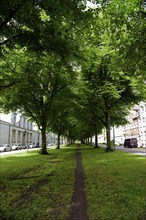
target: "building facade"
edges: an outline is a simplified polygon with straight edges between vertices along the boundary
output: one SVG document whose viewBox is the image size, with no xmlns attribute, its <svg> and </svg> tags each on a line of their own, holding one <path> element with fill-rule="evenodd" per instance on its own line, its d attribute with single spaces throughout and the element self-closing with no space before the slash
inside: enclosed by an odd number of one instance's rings
<svg viewBox="0 0 146 220">
<path fill-rule="evenodd" d="M 128 114 L 127 119 L 128 123 L 124 126 L 114 127 L 111 128 L 111 140 L 115 139 L 115 143 L 124 144 L 124 140 L 128 138 L 137 138 L 138 142 L 138 147 L 146 147 L 146 102 L 140 102 L 139 105 L 135 105 L 130 111 L 129 116 Z M 103 131 L 101 135 L 100 134 L 98 140 L 99 142 L 100 143 L 105 143 L 106 141 L 106 136 L 105 129 L 103 129 Z"/>
<path fill-rule="evenodd" d="M 0 113 L 0 145 L 5 144 L 9 144 L 11 145 L 16 144 L 20 144 L 23 146 L 28 145 L 34 143 L 39 143 L 40 147 L 41 145 L 41 135 L 36 126 L 32 121 L 28 120 L 25 116 L 21 115 L 19 111 L 18 111 L 14 113 L 12 112 L 8 114 L 6 114 Z M 47 144 L 51 143 L 55 145 L 57 144 L 57 135 L 51 132 L 51 131 L 46 134 Z M 60 141 L 61 145 L 65 143 L 65 139 L 61 137 Z"/>
<path fill-rule="evenodd" d="M 120 143 L 124 143 L 124 139 L 129 138 L 137 138 L 138 142 L 138 147 L 146 147 L 146 102 L 140 102 L 139 105 L 135 105 L 131 110 L 129 116 L 128 114 L 127 119 L 128 123 L 124 126 L 121 126 L 117 128 L 115 128 L 115 140 Z"/>
<path fill-rule="evenodd" d="M 140 107 L 139 112 L 139 128 L 140 144 L 141 146 L 145 146 L 146 148 L 146 102 L 141 102 L 139 106 Z"/>
<path fill-rule="evenodd" d="M 33 142 L 40 142 L 40 134 L 35 128 L 33 123 L 24 116 L 21 115 L 19 111 L 16 111 L 18 112 L 6 114 L 0 113 L 0 144 L 8 144 L 12 145 L 16 143 L 16 144 L 20 144 L 24 145 L 26 144 L 30 144 Z"/>
<path fill-rule="evenodd" d="M 131 110 L 129 115 L 127 116 L 128 124 L 126 124 L 123 128 L 123 134 L 125 139 L 130 138 L 137 138 L 138 142 L 138 145 L 139 147 L 141 142 L 140 137 L 139 121 L 140 115 L 140 107 L 138 106 L 134 106 Z"/>
</svg>

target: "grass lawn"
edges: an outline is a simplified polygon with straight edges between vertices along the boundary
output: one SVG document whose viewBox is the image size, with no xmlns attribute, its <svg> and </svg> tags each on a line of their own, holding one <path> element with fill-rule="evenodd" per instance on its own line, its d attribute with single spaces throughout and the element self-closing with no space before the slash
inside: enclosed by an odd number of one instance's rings
<svg viewBox="0 0 146 220">
<path fill-rule="evenodd" d="M 40 155 L 35 150 L 27 153 L 22 153 L 10 156 L 1 157 L 0 170 L 1 174 L 0 179 L 0 187 L 1 191 L 0 196 L 0 220 L 65 220 L 69 215 L 74 183 L 74 173 L 76 164 L 75 155 L 76 146 L 74 145 L 69 147 L 65 147 L 60 150 L 50 150 L 50 155 Z M 145 220 L 146 214 L 146 158 L 141 156 L 131 154 L 123 152 L 117 151 L 110 153 L 105 153 L 103 149 L 94 149 L 91 147 L 81 145 L 81 149 L 84 169 L 85 170 L 86 192 L 88 203 L 89 220 Z"/>
<path fill-rule="evenodd" d="M 50 150 L 50 155 L 41 155 L 34 151 L 29 152 L 10 156 L 6 156 L 1 158 L 0 169 L 1 173 L 0 178 L 0 186 L 1 190 L 0 197 L 0 220 L 10 220 L 43 220 L 47 219 L 52 220 L 64 220 L 69 214 L 72 194 L 73 192 L 75 163 L 75 149 L 73 145 L 71 148 L 64 148 L 60 150 Z"/>
<path fill-rule="evenodd" d="M 119 151 L 115 151 L 111 153 L 105 153 L 103 149 L 94 149 L 91 147 L 82 148 L 82 153 L 84 169 L 86 174 L 86 191 L 89 208 L 88 212 L 91 220 L 146 220 L 146 157 L 131 154 Z"/>
</svg>

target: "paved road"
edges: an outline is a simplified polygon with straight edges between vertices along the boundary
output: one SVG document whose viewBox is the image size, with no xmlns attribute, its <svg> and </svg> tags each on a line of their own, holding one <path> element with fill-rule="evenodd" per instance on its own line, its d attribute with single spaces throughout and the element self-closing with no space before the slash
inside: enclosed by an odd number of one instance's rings
<svg viewBox="0 0 146 220">
<path fill-rule="evenodd" d="M 28 149 L 16 150 L 5 152 L 0 152 L 0 157 L 8 155 L 10 155 L 20 153 L 18 154 L 23 153 L 28 151 L 39 150 L 39 148 L 32 148 L 30 149 L 26 150 Z"/>
<path fill-rule="evenodd" d="M 145 156 L 146 158 L 146 147 L 144 148 L 138 148 L 140 147 L 136 148 L 124 148 L 124 146 L 119 146 L 114 148 L 117 150 L 120 150 L 126 152 L 132 153 L 138 155 Z M 106 148 L 106 145 L 100 145 L 100 147 Z"/>
<path fill-rule="evenodd" d="M 132 153 L 137 155 L 146 156 L 146 148 L 125 148 L 122 146 L 118 146 L 120 147 L 117 147 L 114 149 L 123 151 L 127 152 Z"/>
<path fill-rule="evenodd" d="M 39 152 L 40 148 L 29 148 L 29 149 L 15 150 L 10 151 L 6 152 L 0 152 L 0 157 L 14 154 L 18 154 L 19 152 L 19 154 L 24 153 L 28 151 L 31 151 L 38 150 Z M 51 149 L 52 147 L 52 149 L 57 147 L 55 146 L 57 145 L 52 145 L 54 146 L 47 147 Z"/>
<path fill-rule="evenodd" d="M 146 148 L 124 148 L 123 146 L 120 146 L 115 148 L 117 150 L 119 150 L 135 154 L 143 156 L 146 156 Z M 27 149 L 22 149 L 24 150 L 19 150 L 8 152 L 0 152 L 0 157 L 2 156 L 14 154 L 27 152 Z M 39 150 L 39 148 L 31 148 L 33 149 L 28 149 L 28 151 L 37 150 Z M 102 147 L 106 147 L 105 144 L 104 146 L 100 146 Z"/>
</svg>

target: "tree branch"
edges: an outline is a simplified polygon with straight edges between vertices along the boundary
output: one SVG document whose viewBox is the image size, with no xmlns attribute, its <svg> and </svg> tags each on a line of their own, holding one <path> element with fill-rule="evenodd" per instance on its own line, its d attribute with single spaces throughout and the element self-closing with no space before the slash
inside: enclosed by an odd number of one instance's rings
<svg viewBox="0 0 146 220">
<path fill-rule="evenodd" d="M 5 19 L 5 20 L 0 23 L 0 30 L 2 30 L 12 18 L 14 18 L 17 13 L 23 6 L 28 0 L 24 0 L 26 1 L 22 0 L 24 1 L 22 3 L 17 5 L 16 8 L 11 11 Z"/>
</svg>

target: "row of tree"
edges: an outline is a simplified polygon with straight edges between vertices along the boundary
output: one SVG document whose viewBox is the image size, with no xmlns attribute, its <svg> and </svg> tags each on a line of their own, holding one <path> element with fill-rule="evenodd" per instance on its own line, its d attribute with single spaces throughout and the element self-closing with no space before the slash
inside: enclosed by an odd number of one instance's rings
<svg viewBox="0 0 146 220">
<path fill-rule="evenodd" d="M 46 143 L 46 132 L 50 130 L 58 134 L 58 149 L 60 146 L 60 135 L 66 136 L 71 140 L 84 140 L 95 135 L 97 148 L 97 136 L 103 127 L 106 127 L 107 145 L 107 151 L 111 151 L 110 138 L 110 126 L 124 124 L 128 109 L 134 104 L 146 98 L 145 71 L 145 59 L 146 27 L 145 23 L 146 11 L 144 1 L 132 0 L 125 1 L 115 0 L 110 1 L 106 0 L 94 1 L 98 4 L 92 9 L 86 9 L 86 1 L 74 0 L 63 1 L 59 0 L 54 1 L 39 0 L 21 0 L 17 1 L 5 0 L 0 9 L 1 20 L 0 27 L 0 44 L 1 48 L 0 73 L 0 102 L 2 111 L 15 111 L 18 109 L 29 118 L 36 123 L 42 134 L 42 153 L 47 154 Z"/>
</svg>

